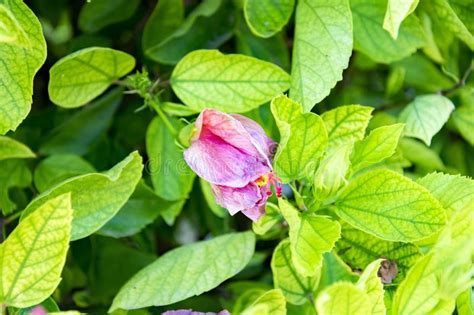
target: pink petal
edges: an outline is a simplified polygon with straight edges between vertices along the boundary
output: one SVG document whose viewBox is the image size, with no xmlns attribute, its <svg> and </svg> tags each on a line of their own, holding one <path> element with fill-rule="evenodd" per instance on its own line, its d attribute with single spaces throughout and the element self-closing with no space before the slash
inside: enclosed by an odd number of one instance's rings
<svg viewBox="0 0 474 315">
<path fill-rule="evenodd" d="M 252 181 L 272 170 L 271 164 L 266 154 L 261 146 L 249 133 L 238 120 L 231 116 L 214 110 L 206 109 L 199 116 L 196 122 L 196 127 L 198 131 L 193 140 L 190 147 L 184 152 L 184 157 L 190 168 L 202 178 L 213 184 L 235 187 L 243 187 Z"/>
<path fill-rule="evenodd" d="M 269 159 L 273 156 L 276 145 L 266 134 L 263 128 L 257 123 L 251 119 L 241 115 L 237 114 L 231 114 L 232 117 L 238 120 L 250 135 L 255 141 L 260 149 Z"/>
<path fill-rule="evenodd" d="M 241 188 L 227 187 L 229 186 L 212 185 L 213 192 L 216 198 L 216 202 L 228 210 L 231 215 L 248 208 L 252 208 L 256 206 L 257 202 L 258 204 L 262 198 L 261 192 L 259 187 L 254 183 L 250 183 L 246 186 Z"/>
<path fill-rule="evenodd" d="M 261 216 L 265 214 L 265 205 L 269 195 L 266 193 L 270 191 L 269 184 L 262 187 L 260 187 L 253 182 L 242 188 L 236 188 L 216 185 L 212 185 L 213 191 L 216 198 L 216 202 L 227 209 L 231 215 L 234 215 L 240 211 L 245 215 L 254 221 L 257 221 Z"/>
<path fill-rule="evenodd" d="M 255 222 L 258 221 L 259 218 L 265 214 L 265 206 L 257 206 L 255 207 L 243 210 L 242 213 L 253 221 Z"/>
</svg>

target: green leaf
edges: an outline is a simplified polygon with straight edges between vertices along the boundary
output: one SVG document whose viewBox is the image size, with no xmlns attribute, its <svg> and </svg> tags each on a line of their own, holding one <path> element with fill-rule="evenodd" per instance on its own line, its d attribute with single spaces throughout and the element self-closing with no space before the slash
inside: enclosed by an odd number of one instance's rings
<svg viewBox="0 0 474 315">
<path fill-rule="evenodd" d="M 312 107 L 326 97 L 337 82 L 341 80 L 343 70 L 347 68 L 352 51 L 353 42 L 352 37 L 352 16 L 348 0 L 332 0 L 330 6 L 325 0 L 308 0 L 299 2 L 296 10 L 295 35 L 293 48 L 292 81 L 290 91 L 290 97 L 303 105 L 305 111 L 310 111 Z"/>
<path fill-rule="evenodd" d="M 20 223 L 9 236 L 5 242 L 1 244 L 0 257 L 0 274 L 1 280 L 0 301 L 8 306 L 21 307 L 27 307 L 40 303 L 54 292 L 61 279 L 61 273 L 66 259 L 71 229 L 72 212 L 70 194 L 63 194 L 46 202 L 27 218 Z"/>
<path fill-rule="evenodd" d="M 303 113 L 302 106 L 283 95 L 273 98 L 271 105 L 271 110 L 280 132 L 280 143 L 274 158 L 274 167 L 276 172 L 283 182 L 288 182 L 292 180 L 299 179 L 313 174 L 318 158 L 322 156 L 326 147 L 327 139 L 327 133 L 322 120 L 319 116 L 313 113 Z"/>
<path fill-rule="evenodd" d="M 405 71 L 405 86 L 412 86 L 423 91 L 433 93 L 445 89 L 449 89 L 455 84 L 452 79 L 443 74 L 436 65 L 425 56 L 420 54 L 415 54 L 393 64 L 396 67 L 401 66 Z"/>
<path fill-rule="evenodd" d="M 339 282 L 329 287 L 320 293 L 316 301 L 316 309 L 318 314 L 333 315 L 365 315 L 370 314 L 371 310 L 369 296 L 362 290 L 353 284 L 346 282 Z"/>
<path fill-rule="evenodd" d="M 374 170 L 361 175 L 350 182 L 341 192 L 336 202 L 337 214 L 348 223 L 361 230 L 386 240 L 408 242 L 426 238 L 440 230 L 444 224 L 446 219 L 445 211 L 437 200 L 422 186 L 399 174 L 388 170 Z"/>
<path fill-rule="evenodd" d="M 400 141 L 400 146 L 403 156 L 407 159 L 412 162 L 425 171 L 442 170 L 446 168 L 438 154 L 433 150 L 428 147 L 420 141 L 414 139 L 408 138 L 402 138 Z"/>
<path fill-rule="evenodd" d="M 394 125 L 385 126 L 377 128 L 371 131 L 369 135 L 364 139 L 355 143 L 354 149 L 351 158 L 352 168 L 353 172 L 357 172 L 359 170 L 380 162 L 393 155 L 397 147 L 400 136 L 404 128 L 404 124 L 392 124 Z"/>
<path fill-rule="evenodd" d="M 454 309 L 456 297 L 465 290 L 471 287 L 472 262 L 471 258 L 474 253 L 474 244 L 472 240 L 472 231 L 474 227 L 474 219 L 471 206 L 467 206 L 456 213 L 447 224 L 436 245 L 430 252 L 419 260 L 410 270 L 396 291 L 393 301 L 393 314 L 451 314 Z"/>
<path fill-rule="evenodd" d="M 440 173 L 431 173 L 417 180 L 417 182 L 427 188 L 435 198 L 439 200 L 442 205 L 448 212 L 448 218 L 452 213 L 474 204 L 474 181 L 470 178 L 458 175 L 451 175 Z"/>
<path fill-rule="evenodd" d="M 72 154 L 83 155 L 89 152 L 91 146 L 110 126 L 112 119 L 122 100 L 122 91 L 119 89 L 115 89 L 101 97 L 85 108 L 79 111 L 51 131 L 45 138 L 40 147 L 40 152 L 47 154 Z M 89 123 L 84 124 L 85 120 Z"/>
<path fill-rule="evenodd" d="M 327 153 L 328 154 L 342 145 L 355 143 L 358 140 L 362 140 L 369 122 L 373 108 L 359 105 L 347 105 L 345 106 L 341 106 L 329 111 L 324 112 L 321 117 L 323 120 L 327 130 L 329 139 Z"/>
<path fill-rule="evenodd" d="M 98 47 L 89 47 L 75 52 L 62 58 L 51 67 L 50 72 L 50 79 L 48 87 L 49 96 L 52 101 L 59 106 L 67 108 L 72 108 L 81 106 L 86 104 L 104 92 L 113 82 L 127 74 L 135 67 L 135 61 L 134 57 L 128 54 L 114 49 Z"/>
<path fill-rule="evenodd" d="M 103 173 L 93 173 L 82 175 L 68 179 L 50 189 L 37 197 L 27 206 L 22 215 L 23 220 L 36 211 L 44 203 L 53 198 L 66 192 L 71 192 L 72 204 L 74 211 L 74 217 L 72 227 L 72 234 L 71 239 L 76 240 L 90 235 L 99 229 L 118 212 L 132 194 L 137 184 L 140 179 L 143 166 L 142 159 L 136 150 L 119 163 L 109 170 Z"/>
<path fill-rule="evenodd" d="M 147 131 L 146 142 L 147 153 L 149 158 L 148 163 L 149 170 L 154 189 L 157 195 L 167 200 L 179 200 L 187 198 L 192 188 L 195 176 L 195 173 L 191 171 L 184 160 L 182 150 L 176 145 L 174 137 L 166 127 L 166 126 L 158 116 L 150 124 Z M 178 121 L 170 118 L 170 122 L 176 127 L 178 127 Z"/>
<path fill-rule="evenodd" d="M 456 300 L 456 309 L 458 314 L 461 315 L 472 315 L 474 314 L 473 295 L 472 288 L 468 288 L 468 289 L 458 296 Z"/>
<path fill-rule="evenodd" d="M 184 21 L 184 1 L 166 0 L 158 1 L 143 30 L 142 41 L 143 52 L 150 48 L 161 43 L 174 33 Z"/>
<path fill-rule="evenodd" d="M 410 55 L 425 44 L 425 35 L 417 17 L 413 15 L 408 16 L 404 21 L 399 30 L 397 40 L 393 39 L 391 35 L 382 27 L 383 23 L 386 5 L 386 1 L 376 0 L 351 0 L 351 6 L 353 15 L 354 31 L 354 49 L 367 55 L 375 61 L 381 63 L 390 63 L 401 59 Z"/>
<path fill-rule="evenodd" d="M 273 255 L 271 262 L 271 267 L 273 275 L 273 280 L 275 287 L 281 289 L 288 302 L 294 304 L 299 305 L 303 304 L 312 296 L 312 292 L 316 289 L 318 281 L 319 274 L 315 273 L 313 277 L 304 277 L 298 273 L 293 265 L 290 246 L 290 241 L 287 239 L 279 243 L 275 249 Z"/>
<path fill-rule="evenodd" d="M 474 37 L 473 35 L 460 18 L 452 8 L 455 7 L 459 13 L 459 7 L 455 5 L 453 7 L 451 6 L 451 1 L 443 0 L 432 0 L 426 4 L 430 14 L 440 21 L 442 21 L 443 26 L 453 33 L 457 37 L 461 40 L 472 50 L 474 49 Z M 466 12 L 461 16 L 465 19 L 466 15 L 472 20 L 469 10 L 469 4 L 463 2 L 461 11 Z M 472 28 L 472 21 L 469 25 Z"/>
<path fill-rule="evenodd" d="M 346 144 L 341 146 L 329 154 L 322 160 L 315 174 L 313 182 L 313 194 L 316 199 L 323 200 L 336 193 L 339 189 L 347 183 L 346 178 L 346 174 L 350 167 L 350 162 L 349 157 L 352 151 L 352 144 Z"/>
<path fill-rule="evenodd" d="M 182 117 L 187 116 L 191 116 L 199 113 L 199 111 L 194 110 L 190 108 L 187 106 L 181 104 L 170 102 L 161 102 L 160 105 L 163 111 L 164 111 L 169 114 L 169 115 Z"/>
<path fill-rule="evenodd" d="M 454 109 L 454 106 L 449 99 L 441 95 L 424 95 L 416 97 L 410 104 L 409 103 L 400 114 L 399 121 L 406 124 L 404 132 L 404 135 L 417 138 L 423 141 L 429 146 L 431 142 L 432 137 L 441 130 L 442 126 L 447 122 L 451 113 Z"/>
<path fill-rule="evenodd" d="M 327 252 L 329 253 L 324 253 L 323 257 L 324 259 L 321 271 L 321 276 L 318 287 L 318 291 L 322 290 L 326 288 L 334 283 L 342 281 L 353 282 L 355 283 L 359 277 L 342 259 L 333 252 Z"/>
<path fill-rule="evenodd" d="M 106 27 L 131 18 L 140 4 L 140 0 L 116 0 L 112 6 L 108 0 L 93 0 L 95 1 L 85 2 L 80 11 L 78 21 L 79 28 L 83 31 L 93 33 L 91 32 L 96 32 Z"/>
<path fill-rule="evenodd" d="M 287 201 L 283 199 L 279 199 L 279 204 L 280 210 L 289 225 L 289 236 L 291 244 L 291 250 L 292 262 L 299 274 L 306 277 L 314 276 L 322 266 L 323 254 L 332 250 L 336 242 L 340 237 L 340 224 L 336 221 L 334 221 L 323 216 L 317 216 L 313 214 L 304 213 L 300 213 Z"/>
<path fill-rule="evenodd" d="M 20 159 L 8 159 L 10 160 L 0 161 L 0 208 L 5 216 L 6 215 L 12 213 L 18 206 L 10 199 L 9 190 L 14 187 L 21 188 L 25 188 L 29 186 L 32 180 L 32 174 L 25 161 Z"/>
<path fill-rule="evenodd" d="M 472 146 L 474 146 L 474 107 L 466 106 L 462 106 L 457 108 L 452 115 L 452 118 L 458 130 L 463 137 Z"/>
<path fill-rule="evenodd" d="M 0 62 L 0 107 L 0 134 L 4 134 L 10 130 L 15 130 L 18 126 L 28 114 L 31 108 L 33 88 L 33 79 L 36 73 L 46 59 L 46 44 L 41 25 L 37 18 L 34 14 L 22 0 L 10 0 L 1 2 L 0 24 L 6 24 L 7 29 L 1 30 L 4 26 L 0 26 Z M 1 38 L 5 36 L 4 32 L 8 36 L 7 40 Z M 14 29 L 10 28 L 14 25 Z"/>
<path fill-rule="evenodd" d="M 280 289 L 275 289 L 268 291 L 262 295 L 254 302 L 241 313 L 243 315 L 286 315 L 286 302 L 285 297 Z"/>
<path fill-rule="evenodd" d="M 244 0 L 244 10 L 245 18 L 250 28 L 255 35 L 266 38 L 270 37 L 279 32 L 288 23 L 293 11 L 295 0 Z"/>
<path fill-rule="evenodd" d="M 117 238 L 130 236 L 135 234 L 142 230 L 147 225 L 152 223 L 161 214 L 176 205 L 175 202 L 171 202 L 158 197 L 151 188 L 146 185 L 143 181 L 140 181 L 136 187 L 135 190 L 130 198 L 114 217 L 103 226 L 98 232 L 99 234 Z"/>
<path fill-rule="evenodd" d="M 145 48 L 145 54 L 150 58 L 160 63 L 171 65 L 178 63 L 185 55 L 195 50 L 206 48 L 211 49 L 218 47 L 225 42 L 232 36 L 234 23 L 234 8 L 227 1 L 219 0 L 204 0 L 187 16 L 185 21 L 173 32 L 169 29 L 164 30 L 171 33 L 166 38 L 159 36 L 156 43 Z M 153 36 L 161 32 L 161 29 L 154 31 Z M 176 5 L 174 0 L 172 5 Z M 157 41 L 163 38 L 161 42 Z"/>
<path fill-rule="evenodd" d="M 53 155 L 41 161 L 36 168 L 34 174 L 34 183 L 39 192 L 43 192 L 55 185 L 67 179 L 68 178 L 88 173 L 95 172 L 94 167 L 88 162 L 79 156 L 75 155 L 63 154 L 65 155 Z"/>
<path fill-rule="evenodd" d="M 449 0 L 449 4 L 458 17 L 460 19 L 471 34 L 474 34 L 474 20 L 472 17 L 473 7 L 474 3 L 473 0 Z"/>
<path fill-rule="evenodd" d="M 394 282 L 399 282 L 403 277 L 411 266 L 420 258 L 421 254 L 419 249 L 414 245 L 410 243 L 394 242 L 385 241 L 344 224 L 342 230 L 342 237 L 336 244 L 336 248 L 342 259 L 354 268 L 363 270 L 373 261 L 380 258 L 384 258 L 396 262 L 399 274 Z"/>
<path fill-rule="evenodd" d="M 225 55 L 216 50 L 200 50 L 190 53 L 178 63 L 171 76 L 171 84 L 174 91 L 181 100 L 191 108 L 199 111 L 205 108 L 212 107 L 222 111 L 231 112 L 242 112 L 250 110 L 270 100 L 276 95 L 288 89 L 290 78 L 288 74 L 274 64 L 243 55 L 232 54 Z"/>
<path fill-rule="evenodd" d="M 271 203 L 267 203 L 265 207 L 265 215 L 260 218 L 257 222 L 253 222 L 252 227 L 253 231 L 258 235 L 263 235 L 270 231 L 275 225 L 282 221 L 283 221 L 283 217 L 280 212 L 277 206 Z"/>
<path fill-rule="evenodd" d="M 395 40 L 397 39 L 400 26 L 403 20 L 415 10 L 418 4 L 419 0 L 388 0 L 387 7 L 383 23 L 383 28 L 388 31 Z"/>
<path fill-rule="evenodd" d="M 33 158 L 37 156 L 25 145 L 20 142 L 8 137 L 0 136 L 0 160 L 15 158 Z"/>
<path fill-rule="evenodd" d="M 177 302 L 213 289 L 224 281 L 234 276 L 245 267 L 254 253 L 255 238 L 252 232 L 226 234 L 208 241 L 204 241 L 180 247 L 170 251 L 132 277 L 121 289 L 115 298 L 110 309 L 112 311 L 120 308 L 128 310 L 152 306 L 166 305 Z"/>
<path fill-rule="evenodd" d="M 368 295 L 369 299 L 370 310 L 367 314 L 377 315 L 381 314 L 382 315 L 386 315 L 386 309 L 384 303 L 384 292 L 383 285 L 380 278 L 378 277 L 378 273 L 382 259 L 378 259 L 371 263 L 366 267 L 364 271 L 361 275 L 356 285 L 360 289 L 364 291 Z"/>
<path fill-rule="evenodd" d="M 235 32 L 236 48 L 237 53 L 255 57 L 259 59 L 271 62 L 281 67 L 285 70 L 290 70 L 290 54 L 283 31 L 269 38 L 264 38 L 254 35 L 245 21 L 244 17 L 239 15 L 237 20 L 237 24 Z"/>
</svg>

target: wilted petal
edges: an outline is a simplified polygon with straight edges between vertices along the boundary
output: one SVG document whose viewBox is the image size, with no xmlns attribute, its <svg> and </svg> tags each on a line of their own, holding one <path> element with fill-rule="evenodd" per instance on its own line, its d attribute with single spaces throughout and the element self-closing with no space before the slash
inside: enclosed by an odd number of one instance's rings
<svg viewBox="0 0 474 315">
<path fill-rule="evenodd" d="M 263 174 L 270 172 L 272 168 L 268 158 L 261 146 L 249 133 L 243 126 L 240 121 L 229 115 L 213 110 L 206 109 L 201 113 L 196 122 L 196 126 L 198 130 L 192 141 L 191 145 L 184 153 L 185 160 L 191 168 L 202 178 L 213 184 L 234 187 L 243 187 Z"/>
<path fill-rule="evenodd" d="M 265 213 L 264 206 L 268 198 L 269 185 L 267 185 L 260 187 L 253 182 L 242 188 L 237 188 L 215 185 L 212 186 L 214 194 L 216 198 L 216 202 L 227 209 L 231 215 L 232 215 L 240 211 L 255 222 L 259 217 Z"/>
<path fill-rule="evenodd" d="M 263 128 L 257 123 L 251 119 L 241 115 L 237 114 L 231 114 L 232 117 L 238 120 L 247 131 L 267 157 L 270 159 L 274 153 L 273 151 L 275 147 L 275 143 L 267 136 Z"/>
<path fill-rule="evenodd" d="M 265 214 L 265 206 L 255 206 L 255 207 L 242 210 L 241 212 L 250 219 L 255 222 L 258 221 L 259 218 Z"/>
</svg>

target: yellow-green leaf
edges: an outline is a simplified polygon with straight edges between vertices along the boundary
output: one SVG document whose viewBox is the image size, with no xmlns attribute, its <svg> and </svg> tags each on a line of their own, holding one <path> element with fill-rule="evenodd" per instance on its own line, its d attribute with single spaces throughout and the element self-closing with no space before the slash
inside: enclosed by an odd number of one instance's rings
<svg viewBox="0 0 474 315">
<path fill-rule="evenodd" d="M 344 261 L 354 268 L 359 269 L 365 269 L 369 263 L 377 259 L 382 258 L 395 262 L 397 264 L 398 274 L 394 281 L 400 282 L 410 267 L 420 258 L 421 254 L 417 246 L 410 243 L 394 242 L 385 241 L 366 233 L 352 227 L 347 224 L 343 224 L 341 239 L 336 244 L 337 250 Z"/>
<path fill-rule="evenodd" d="M 383 126 L 372 130 L 368 136 L 364 139 L 355 143 L 354 149 L 351 158 L 353 172 L 357 172 L 359 170 L 382 161 L 394 154 L 398 144 L 399 139 L 404 127 L 404 124 L 393 124 L 395 125 Z"/>
<path fill-rule="evenodd" d="M 405 108 L 400 114 L 399 121 L 406 124 L 404 132 L 404 135 L 417 138 L 425 142 L 429 147 L 432 137 L 441 130 L 442 126 L 446 123 L 451 113 L 454 109 L 454 106 L 449 99 L 441 95 L 432 95 L 425 95 L 416 97 L 414 101 L 409 104 Z"/>
<path fill-rule="evenodd" d="M 327 142 L 327 133 L 322 120 L 319 116 L 313 113 L 303 113 L 302 106 L 283 95 L 273 98 L 271 105 L 271 110 L 280 132 L 280 142 L 274 158 L 274 166 L 276 172 L 283 182 L 287 182 L 297 179 L 312 175 L 316 166 L 318 159 L 324 152 Z"/>
<path fill-rule="evenodd" d="M 312 107 L 326 97 L 337 82 L 341 80 L 343 70 L 347 68 L 352 51 L 353 42 L 352 29 L 352 16 L 348 0 L 331 0 L 330 6 L 326 0 L 307 0 L 298 1 L 295 18 L 295 32 L 293 44 L 292 79 L 290 91 L 290 97 L 303 105 L 304 111 L 310 111 Z"/>
<path fill-rule="evenodd" d="M 355 178 L 341 192 L 336 202 L 337 214 L 348 223 L 361 230 L 386 240 L 408 242 L 426 238 L 440 230 L 444 225 L 446 218 L 445 212 L 441 205 L 424 187 L 397 173 L 387 170 L 374 170 Z"/>
<path fill-rule="evenodd" d="M 325 315 L 369 315 L 371 310 L 369 296 L 355 285 L 347 282 L 340 282 L 332 285 L 320 293 L 316 301 L 316 307 L 318 314 Z"/>
<path fill-rule="evenodd" d="M 46 44 L 40 22 L 34 14 L 22 0 L 10 0 L 1 2 L 0 23 L 8 23 L 9 26 L 0 31 L 0 73 L 0 134 L 4 134 L 10 130 L 15 130 L 18 126 L 28 114 L 31 108 L 33 88 L 33 79 L 36 73 L 46 59 Z M 1 38 L 6 36 L 8 37 L 6 40 Z"/>
<path fill-rule="evenodd" d="M 93 233 L 99 229 L 119 211 L 132 194 L 141 177 L 143 165 L 141 156 L 137 152 L 133 152 L 127 157 L 109 170 L 103 173 L 91 173 L 74 177 L 66 180 L 46 191 L 33 200 L 24 211 L 22 215 L 23 220 L 34 212 L 43 204 L 52 198 L 70 191 L 71 193 L 72 206 L 74 210 L 74 217 L 72 227 L 72 240 L 76 240 L 87 236 Z"/>
<path fill-rule="evenodd" d="M 50 72 L 50 78 L 48 89 L 50 99 L 56 104 L 62 107 L 71 108 L 82 106 L 101 94 L 116 80 L 129 73 L 135 66 L 135 61 L 134 57 L 128 54 L 114 49 L 98 47 L 89 47 L 75 52 L 62 58 L 51 67 Z"/>
<path fill-rule="evenodd" d="M 9 306 L 20 307 L 28 307 L 40 303 L 53 293 L 60 281 L 62 269 L 64 265 L 69 244 L 71 229 L 72 212 L 70 194 L 63 194 L 46 202 L 27 218 L 19 224 L 0 247 L 0 282 L 1 286 L 0 293 L 0 302 Z"/>
<path fill-rule="evenodd" d="M 20 142 L 8 137 L 0 136 L 0 160 L 15 158 L 34 158 L 35 154 L 25 145 Z"/>
<path fill-rule="evenodd" d="M 419 0 L 388 0 L 387 7 L 383 23 L 383 28 L 388 31 L 395 40 L 397 39 L 398 35 L 398 31 L 403 20 L 415 10 L 418 4 Z"/>
<path fill-rule="evenodd" d="M 272 36 L 281 30 L 286 25 L 292 14 L 295 0 L 244 0 L 244 13 L 247 23 L 254 34 L 258 36 L 266 38 Z"/>
<path fill-rule="evenodd" d="M 329 111 L 324 112 L 321 116 L 328 132 L 328 154 L 337 148 L 344 144 L 351 144 L 358 140 L 362 140 L 369 122 L 373 108 L 359 105 L 347 105 L 345 106 L 341 106 Z"/>
<path fill-rule="evenodd" d="M 241 314 L 244 315 L 286 315 L 286 302 L 285 297 L 280 289 L 274 289 L 264 293 L 264 294 L 257 298 L 257 300 L 244 310 Z"/>
<path fill-rule="evenodd" d="M 376 315 L 386 315 L 386 309 L 384 303 L 384 292 L 383 285 L 380 278 L 378 276 L 378 272 L 382 259 L 378 259 L 371 263 L 367 266 L 357 282 L 356 286 L 365 292 L 369 296 L 370 312 L 367 314 Z"/>
<path fill-rule="evenodd" d="M 408 16 L 404 21 L 398 32 L 398 36 L 396 40 L 383 28 L 383 23 L 387 1 L 381 0 L 351 0 L 351 7 L 353 15 L 354 31 L 354 49 L 367 55 L 376 62 L 385 63 L 390 63 L 409 56 L 417 50 L 425 45 L 425 36 L 421 25 L 417 17 L 413 15 Z"/>
<path fill-rule="evenodd" d="M 166 305 L 177 302 L 213 289 L 224 281 L 232 277 L 244 268 L 250 260 L 254 252 L 255 238 L 252 232 L 232 233 L 217 237 L 208 241 L 203 241 L 174 249 L 165 254 L 133 276 L 120 290 L 114 299 L 110 311 L 121 309 L 129 310 L 151 306 Z"/>
<path fill-rule="evenodd" d="M 289 240 L 285 239 L 277 245 L 274 251 L 271 262 L 271 267 L 273 275 L 273 280 L 275 287 L 281 289 L 287 300 L 290 303 L 298 305 L 304 304 L 312 295 L 314 290 L 316 289 L 319 277 L 319 272 L 316 272 L 312 277 L 304 277 L 298 273 L 292 262 L 291 246 Z"/>
<path fill-rule="evenodd" d="M 323 254 L 332 250 L 336 242 L 339 238 L 341 228 L 338 222 L 325 217 L 306 213 L 300 213 L 286 200 L 280 198 L 279 203 L 280 210 L 287 221 L 290 229 L 289 234 L 291 245 L 291 253 L 293 265 L 300 274 L 306 277 L 314 276 L 321 267 L 323 259 Z"/>
<path fill-rule="evenodd" d="M 216 50 L 196 50 L 186 55 L 176 66 L 171 77 L 171 84 L 174 91 L 181 100 L 192 109 L 199 111 L 209 107 L 228 112 L 245 112 L 257 107 L 270 100 L 275 96 L 289 89 L 290 79 L 288 74 L 276 65 L 251 57 L 235 54 L 225 55 Z"/>
<path fill-rule="evenodd" d="M 452 314 L 455 304 L 455 298 L 465 290 L 471 287 L 472 257 L 474 253 L 474 242 L 472 242 L 472 232 L 474 228 L 474 215 L 470 205 L 455 213 L 441 234 L 435 246 L 411 268 L 407 275 L 398 288 L 394 296 L 392 308 L 394 314 Z"/>
</svg>

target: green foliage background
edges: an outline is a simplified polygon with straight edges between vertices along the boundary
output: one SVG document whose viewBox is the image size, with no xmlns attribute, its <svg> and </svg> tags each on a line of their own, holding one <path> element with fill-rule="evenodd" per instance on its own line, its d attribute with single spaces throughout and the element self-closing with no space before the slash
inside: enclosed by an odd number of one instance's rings
<svg viewBox="0 0 474 315">
<path fill-rule="evenodd" d="M 39 303 L 50 313 L 153 314 L 180 308 L 217 312 L 224 309 L 239 314 L 473 314 L 472 273 L 474 218 L 474 127 L 474 0 L 138 0 L 44 1 L 0 0 L 0 305 L 3 312 L 26 314 Z M 264 217 L 253 224 L 240 213 L 232 217 L 214 201 L 210 186 L 188 168 L 181 153 L 188 140 L 185 128 L 202 109 L 212 107 L 228 113 L 241 113 L 257 121 L 279 145 L 273 161 L 275 171 L 285 184 L 284 199 L 271 198 Z"/>
</svg>

